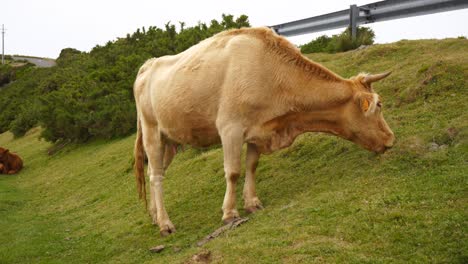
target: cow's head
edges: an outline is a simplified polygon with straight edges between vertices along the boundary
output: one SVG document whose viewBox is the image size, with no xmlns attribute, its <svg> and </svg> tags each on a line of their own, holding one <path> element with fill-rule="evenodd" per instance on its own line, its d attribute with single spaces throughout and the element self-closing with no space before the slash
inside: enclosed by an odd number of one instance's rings
<svg viewBox="0 0 468 264">
<path fill-rule="evenodd" d="M 10 150 L 0 147 L 0 161 L 7 157 L 7 155 L 9 151 Z"/>
<path fill-rule="evenodd" d="M 351 101 L 347 104 L 344 115 L 344 120 L 348 139 L 371 151 L 382 153 L 387 149 L 392 147 L 395 139 L 394 134 L 387 124 L 383 116 L 382 109 L 383 105 L 380 96 L 374 92 L 370 84 L 388 76 L 390 72 L 372 75 L 360 75 L 350 80 L 354 91 L 354 95 Z"/>
</svg>

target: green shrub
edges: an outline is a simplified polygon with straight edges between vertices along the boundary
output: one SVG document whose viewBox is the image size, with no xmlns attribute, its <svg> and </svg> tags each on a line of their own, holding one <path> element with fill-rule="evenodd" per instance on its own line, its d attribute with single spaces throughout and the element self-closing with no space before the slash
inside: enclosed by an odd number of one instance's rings
<svg viewBox="0 0 468 264">
<path fill-rule="evenodd" d="M 38 83 L 50 73 L 50 69 L 42 68 L 34 68 L 27 66 L 21 68 L 15 69 L 15 76 L 19 77 L 15 81 L 3 86 L 0 90 L 0 133 L 9 130 L 13 121 L 18 118 L 24 118 L 19 115 L 23 108 L 30 107 L 30 103 L 41 96 L 37 89 Z M 17 121 L 21 123 L 23 121 Z"/>
<path fill-rule="evenodd" d="M 58 65 L 62 66 L 67 65 L 73 62 L 77 57 L 78 56 L 82 54 L 82 52 L 78 50 L 71 48 L 64 48 L 66 49 L 62 49 L 59 56 L 56 61 Z"/>
<path fill-rule="evenodd" d="M 357 32 L 356 39 L 352 40 L 351 36 L 351 32 L 350 28 L 348 28 L 340 34 L 330 37 L 323 35 L 312 41 L 306 44 L 300 46 L 302 53 L 315 53 L 320 52 L 333 53 L 342 52 L 358 48 L 362 45 L 370 45 L 374 43 L 375 34 L 372 29 L 364 27 L 358 27 Z"/>
<path fill-rule="evenodd" d="M 12 79 L 13 75 L 13 71 L 11 66 L 6 64 L 4 65 L 0 65 L 0 87 L 9 83 Z"/>
<path fill-rule="evenodd" d="M 328 52 L 327 48 L 330 44 L 332 38 L 325 35 L 323 35 L 308 43 L 301 46 L 301 52 L 305 54 L 315 53 L 322 52 Z"/>
<path fill-rule="evenodd" d="M 15 118 L 10 124 L 10 130 L 15 137 L 19 137 L 23 136 L 26 132 L 32 128 L 37 125 L 38 121 L 39 105 L 34 102 L 23 104 Z"/>
</svg>

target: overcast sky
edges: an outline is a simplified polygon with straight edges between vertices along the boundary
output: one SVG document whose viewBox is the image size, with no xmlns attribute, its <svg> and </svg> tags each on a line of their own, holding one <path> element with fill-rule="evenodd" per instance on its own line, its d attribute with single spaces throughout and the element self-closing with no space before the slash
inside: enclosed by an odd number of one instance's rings
<svg viewBox="0 0 468 264">
<path fill-rule="evenodd" d="M 221 0 L 200 0 L 192 1 L 170 0 L 162 1 L 147 0 L 0 0 L 0 24 L 5 24 L 5 53 L 57 58 L 62 48 L 72 47 L 84 51 L 88 51 L 98 44 L 104 44 L 109 41 L 133 32 L 138 28 L 152 26 L 163 27 L 169 20 L 178 26 L 178 21 L 184 21 L 188 27 L 200 22 L 208 22 L 212 19 L 221 19 L 221 13 L 236 15 L 247 14 L 252 26 L 262 26 L 273 25 L 346 9 L 352 4 L 361 5 L 377 1 L 375 0 L 337 0 L 315 1 L 310 0 L 298 1 L 291 0 L 287 1 Z M 468 9 L 448 12 L 366 25 L 374 29 L 377 43 L 386 43 L 404 39 L 439 38 L 468 36 Z M 342 29 L 289 38 L 294 44 L 302 44 L 322 34 L 337 34 Z"/>
</svg>

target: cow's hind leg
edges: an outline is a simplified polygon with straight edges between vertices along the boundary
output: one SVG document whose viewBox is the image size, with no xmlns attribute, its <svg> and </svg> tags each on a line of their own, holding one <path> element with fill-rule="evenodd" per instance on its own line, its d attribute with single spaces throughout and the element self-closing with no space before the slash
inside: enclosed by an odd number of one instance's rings
<svg viewBox="0 0 468 264">
<path fill-rule="evenodd" d="M 166 143 L 164 135 L 158 131 L 158 127 L 149 125 L 147 126 L 142 126 L 143 132 L 143 141 L 147 156 L 148 156 L 148 174 L 150 178 L 150 195 L 151 199 L 150 206 L 150 212 L 153 219 L 153 223 L 157 223 L 160 228 L 160 235 L 165 236 L 171 233 L 175 232 L 175 228 L 168 216 L 163 201 L 163 189 L 162 184 L 164 176 L 164 159 Z"/>
<path fill-rule="evenodd" d="M 245 205 L 244 203 L 244 208 L 248 213 L 252 213 L 260 209 L 264 209 L 260 201 L 257 196 L 255 188 L 255 175 L 256 169 L 260 155 L 257 148 L 254 144 L 249 143 L 247 147 L 246 162 L 246 171 L 245 182 L 243 192 L 244 199 Z"/>
<path fill-rule="evenodd" d="M 221 134 L 224 156 L 224 167 L 226 182 L 227 186 L 222 209 L 223 211 L 223 215 L 222 220 L 226 223 L 231 222 L 240 216 L 236 208 L 236 187 L 237 181 L 240 175 L 241 165 L 241 155 L 243 140 L 243 135 L 242 130 L 235 127 L 231 127 L 223 130 Z"/>
</svg>

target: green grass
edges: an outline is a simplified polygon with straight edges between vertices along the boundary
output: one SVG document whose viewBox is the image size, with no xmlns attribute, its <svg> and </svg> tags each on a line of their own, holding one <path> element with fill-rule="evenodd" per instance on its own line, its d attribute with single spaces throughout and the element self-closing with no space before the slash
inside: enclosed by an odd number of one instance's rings
<svg viewBox="0 0 468 264">
<path fill-rule="evenodd" d="M 213 262 L 221 263 L 467 263 L 468 259 L 467 223 L 468 185 L 468 41 L 463 39 L 401 41 L 396 43 L 372 46 L 363 50 L 337 54 L 314 54 L 309 56 L 347 78 L 361 71 L 374 72 L 393 70 L 392 76 L 376 84 L 375 89 L 383 98 L 386 119 L 396 134 L 397 142 L 393 149 L 381 156 L 374 155 L 347 141 L 321 134 L 307 134 L 300 137 L 291 148 L 261 158 L 257 178 L 257 192 L 266 209 L 252 216 L 248 222 L 199 248 L 194 244 L 221 225 L 221 207 L 225 186 L 222 163 L 222 152 L 218 147 L 203 151 L 189 149 L 177 156 L 167 173 L 165 188 L 166 208 L 178 232 L 166 238 L 161 238 L 137 197 L 131 166 L 134 137 L 69 146 L 52 157 L 45 153 L 50 144 L 38 140 L 39 129 L 32 130 L 24 138 L 14 139 L 10 133 L 0 134 L 0 144 L 20 154 L 25 159 L 25 168 L 20 174 L 12 176 L 0 175 L 0 263 L 179 263 L 189 261 L 192 255 L 203 250 L 210 250 Z M 164 243 L 168 248 L 159 254 L 150 254 L 148 248 Z M 242 210 L 241 190 L 238 186 L 238 208 Z M 183 249 L 176 253 L 174 247 Z"/>
</svg>

